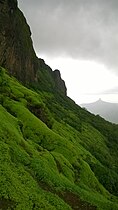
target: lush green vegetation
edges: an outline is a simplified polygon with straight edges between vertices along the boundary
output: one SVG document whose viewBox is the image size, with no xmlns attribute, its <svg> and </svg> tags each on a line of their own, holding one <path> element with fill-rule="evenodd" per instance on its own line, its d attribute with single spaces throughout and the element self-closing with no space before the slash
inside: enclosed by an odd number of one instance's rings
<svg viewBox="0 0 118 210">
<path fill-rule="evenodd" d="M 118 159 L 117 155 L 118 147 L 118 126 L 110 123 L 99 117 L 93 115 L 76 105 L 72 100 L 65 96 L 50 92 L 50 88 L 46 93 L 41 90 L 34 91 L 23 86 L 14 78 L 8 76 L 4 69 L 0 68 L 0 209 L 33 210 L 41 209 L 52 210 L 80 209 L 85 210 L 118 210 L 118 204 L 117 194 L 118 190 Z"/>
</svg>

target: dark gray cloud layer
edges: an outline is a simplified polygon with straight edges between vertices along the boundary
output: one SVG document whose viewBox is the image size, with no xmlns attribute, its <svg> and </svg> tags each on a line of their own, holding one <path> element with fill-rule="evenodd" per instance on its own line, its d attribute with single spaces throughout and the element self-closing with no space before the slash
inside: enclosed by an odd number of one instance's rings
<svg viewBox="0 0 118 210">
<path fill-rule="evenodd" d="M 30 25 L 32 30 L 34 43 L 37 53 L 50 55 L 51 56 L 59 56 L 63 55 L 70 56 L 74 58 L 92 59 L 101 62 L 105 64 L 112 69 L 112 67 L 117 74 L 118 70 L 117 71 L 118 64 L 118 0 L 24 0 L 19 0 L 19 6 L 24 12 Z"/>
</svg>

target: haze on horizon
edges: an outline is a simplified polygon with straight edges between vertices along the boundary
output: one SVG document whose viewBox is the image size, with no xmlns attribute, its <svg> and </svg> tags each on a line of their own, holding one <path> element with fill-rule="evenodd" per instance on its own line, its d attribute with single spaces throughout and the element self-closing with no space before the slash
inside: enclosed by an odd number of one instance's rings
<svg viewBox="0 0 118 210">
<path fill-rule="evenodd" d="M 27 0 L 18 0 L 19 6 L 23 12 L 31 28 L 34 47 L 38 56 L 43 58 L 48 65 L 53 69 L 59 69 L 64 80 L 65 80 L 68 92 L 68 96 L 75 100 L 78 104 L 96 101 L 97 99 L 101 98 L 106 101 L 118 102 L 118 34 L 118 0 L 92 0 L 88 1 L 84 0 L 33 0 L 35 1 Z"/>
</svg>

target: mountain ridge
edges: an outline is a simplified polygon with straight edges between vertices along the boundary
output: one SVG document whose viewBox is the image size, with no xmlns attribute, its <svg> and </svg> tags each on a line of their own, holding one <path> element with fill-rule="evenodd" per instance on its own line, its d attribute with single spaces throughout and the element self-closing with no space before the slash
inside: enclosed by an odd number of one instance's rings
<svg viewBox="0 0 118 210">
<path fill-rule="evenodd" d="M 118 103 L 113 103 L 104 101 L 100 99 L 95 102 L 86 104 L 81 104 L 81 107 L 84 107 L 89 111 L 94 114 L 98 114 L 102 117 L 111 122 L 114 123 L 118 124 L 118 119 L 117 115 L 118 109 Z"/>
</svg>

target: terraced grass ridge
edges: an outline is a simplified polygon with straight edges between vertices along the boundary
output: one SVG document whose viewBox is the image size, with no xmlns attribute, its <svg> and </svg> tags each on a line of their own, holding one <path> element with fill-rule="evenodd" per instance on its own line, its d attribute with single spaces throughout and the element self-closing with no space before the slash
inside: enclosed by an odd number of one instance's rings
<svg viewBox="0 0 118 210">
<path fill-rule="evenodd" d="M 106 121 L 100 117 L 91 114 L 74 103 L 71 99 L 64 95 L 57 92 L 52 93 L 47 91 L 29 89 L 18 82 L 15 78 L 8 75 L 6 70 L 1 67 L 0 70 L 0 209 L 5 210 L 9 209 L 16 210 L 36 210 L 40 209 L 51 210 L 69 210 L 73 209 L 84 210 L 118 210 L 118 165 L 118 125 L 113 124 Z"/>
</svg>

